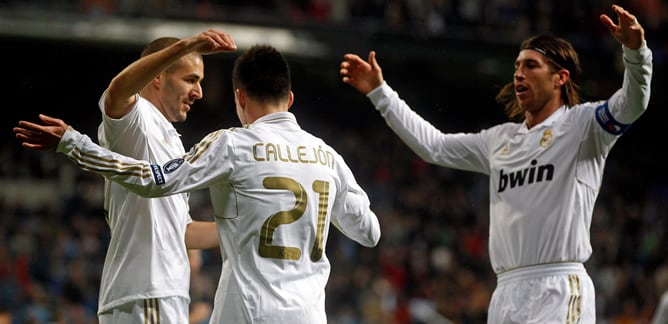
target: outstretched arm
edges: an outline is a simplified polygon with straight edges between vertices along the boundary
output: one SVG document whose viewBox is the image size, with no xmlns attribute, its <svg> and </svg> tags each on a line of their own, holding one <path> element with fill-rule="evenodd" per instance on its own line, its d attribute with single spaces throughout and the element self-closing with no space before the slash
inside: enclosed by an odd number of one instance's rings
<svg viewBox="0 0 668 324">
<path fill-rule="evenodd" d="M 64 154 L 84 170 L 94 172 L 120 184 L 129 190 L 144 197 L 160 197 L 178 193 L 206 188 L 216 177 L 230 170 L 230 161 L 226 157 L 226 143 L 220 146 L 221 152 L 216 151 L 218 146 L 213 143 L 226 137 L 222 136 L 225 132 L 221 130 L 210 133 L 183 156 L 167 161 L 157 161 L 153 162 L 137 160 L 111 151 L 96 144 L 87 136 L 78 132 L 59 119 L 39 115 L 45 125 L 24 121 L 20 121 L 18 126 L 14 128 L 17 138 L 23 142 L 23 147 L 42 150 L 53 149 Z"/>
<path fill-rule="evenodd" d="M 371 51 L 368 58 L 368 62 L 361 59 L 358 55 L 349 53 L 344 55 L 344 59 L 340 66 L 340 72 L 343 82 L 352 86 L 363 94 L 365 95 L 374 89 L 378 87 L 384 82 L 381 68 L 378 64 L 375 57 L 375 51 Z"/>
<path fill-rule="evenodd" d="M 55 150 L 57 147 L 60 140 L 67 129 L 68 125 L 63 120 L 40 114 L 39 118 L 45 125 L 41 125 L 26 121 L 19 121 L 18 126 L 13 128 L 16 138 L 22 141 L 22 147 L 35 150 Z"/>
</svg>

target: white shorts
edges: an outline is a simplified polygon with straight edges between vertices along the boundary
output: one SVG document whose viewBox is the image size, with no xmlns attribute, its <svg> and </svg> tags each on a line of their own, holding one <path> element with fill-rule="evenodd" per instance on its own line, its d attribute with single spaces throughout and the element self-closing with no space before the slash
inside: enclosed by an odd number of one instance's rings
<svg viewBox="0 0 668 324">
<path fill-rule="evenodd" d="M 170 297 L 154 298 L 139 300 L 127 303 L 114 308 L 98 315 L 99 324 L 116 324 L 120 323 L 129 324 L 181 324 L 189 322 L 189 301 L 183 297 L 175 296 Z"/>
<path fill-rule="evenodd" d="M 529 323 L 554 324 L 596 323 L 595 295 L 595 289 L 592 281 L 581 263 L 557 263 L 532 266 L 509 271 L 498 275 L 497 286 L 493 293 L 489 307 L 487 324 Z"/>
</svg>

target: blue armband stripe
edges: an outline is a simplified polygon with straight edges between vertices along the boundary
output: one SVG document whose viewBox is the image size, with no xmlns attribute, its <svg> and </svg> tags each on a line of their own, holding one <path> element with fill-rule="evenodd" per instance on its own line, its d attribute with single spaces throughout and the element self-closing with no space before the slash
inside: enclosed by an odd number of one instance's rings
<svg viewBox="0 0 668 324">
<path fill-rule="evenodd" d="M 154 180 L 157 185 L 161 185 L 165 183 L 165 179 L 161 168 L 159 165 L 151 165 L 151 170 L 153 174 Z"/>
<path fill-rule="evenodd" d="M 625 132 L 630 126 L 630 124 L 624 124 L 616 121 L 610 112 L 607 101 L 597 107 L 595 111 L 596 120 L 603 129 L 607 132 L 614 135 L 619 135 Z"/>
</svg>

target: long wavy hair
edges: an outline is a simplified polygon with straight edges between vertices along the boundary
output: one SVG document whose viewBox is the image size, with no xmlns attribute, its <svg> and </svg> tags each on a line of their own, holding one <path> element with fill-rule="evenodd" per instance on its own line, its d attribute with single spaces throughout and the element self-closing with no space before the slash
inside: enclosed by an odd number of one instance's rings
<svg viewBox="0 0 668 324">
<path fill-rule="evenodd" d="M 580 102 L 579 92 L 580 88 L 577 83 L 581 72 L 581 68 L 578 55 L 571 44 L 564 39 L 548 35 L 537 35 L 529 38 L 522 42 L 520 46 L 520 50 L 531 49 L 542 53 L 547 59 L 552 71 L 555 73 L 562 69 L 567 69 L 570 74 L 570 79 L 561 87 L 561 98 L 569 108 Z M 496 101 L 504 106 L 504 110 L 508 118 L 512 120 L 523 121 L 525 116 L 524 109 L 520 106 L 515 93 L 514 82 L 509 82 L 502 88 L 496 96 Z"/>
</svg>

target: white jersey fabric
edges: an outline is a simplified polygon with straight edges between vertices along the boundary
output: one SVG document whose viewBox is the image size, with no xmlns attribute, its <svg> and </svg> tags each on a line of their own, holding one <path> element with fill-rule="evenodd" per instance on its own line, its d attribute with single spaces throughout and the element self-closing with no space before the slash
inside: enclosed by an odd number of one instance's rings
<svg viewBox="0 0 668 324">
<path fill-rule="evenodd" d="M 626 68 L 622 88 L 613 94 L 607 101 L 583 103 L 570 108 L 562 107 L 540 124 L 528 130 L 525 123 L 504 123 L 476 133 L 443 133 L 418 115 L 385 83 L 367 95 L 392 129 L 416 154 L 429 163 L 489 175 L 490 211 L 489 251 L 493 270 L 498 273 L 526 266 L 559 262 L 585 262 L 592 253 L 589 232 L 594 205 L 602 179 L 606 157 L 623 130 L 640 116 L 648 105 L 652 67 L 652 52 L 644 45 L 638 50 L 623 48 L 623 60 Z"/>
<path fill-rule="evenodd" d="M 357 183 L 351 171 L 339 154 L 320 139 L 302 130 L 291 112 L 281 112 L 264 116 L 246 127 L 212 132 L 182 157 L 159 165 L 122 156 L 96 146 L 90 139 L 70 128 L 61 140 L 58 151 L 63 152 L 83 168 L 103 175 L 143 195 L 156 196 L 209 188 L 220 240 L 223 263 L 211 323 L 326 323 L 325 304 L 325 288 L 330 272 L 330 264 L 325 252 L 330 223 L 351 239 L 365 246 L 374 246 L 380 238 L 380 227 L 366 194 Z"/>
<path fill-rule="evenodd" d="M 651 324 L 668 324 L 668 291 L 662 292 L 662 294 L 653 315 L 652 319 Z"/>
<path fill-rule="evenodd" d="M 186 226 L 191 221 L 187 193 L 180 194 L 158 199 L 148 199 L 131 192 L 116 183 L 105 180 L 105 196 L 104 207 L 107 214 L 107 222 L 112 232 L 102 274 L 99 296 L 98 314 L 126 303 L 142 299 L 178 296 L 189 300 L 190 267 L 184 239 Z M 153 161 L 165 161 L 183 155 L 185 151 L 180 136 L 171 124 L 152 103 L 138 95 L 136 105 L 123 118 L 113 119 L 104 114 L 104 93 L 99 102 L 103 120 L 98 129 L 98 137 L 101 145 L 115 152 L 139 159 Z"/>
</svg>

